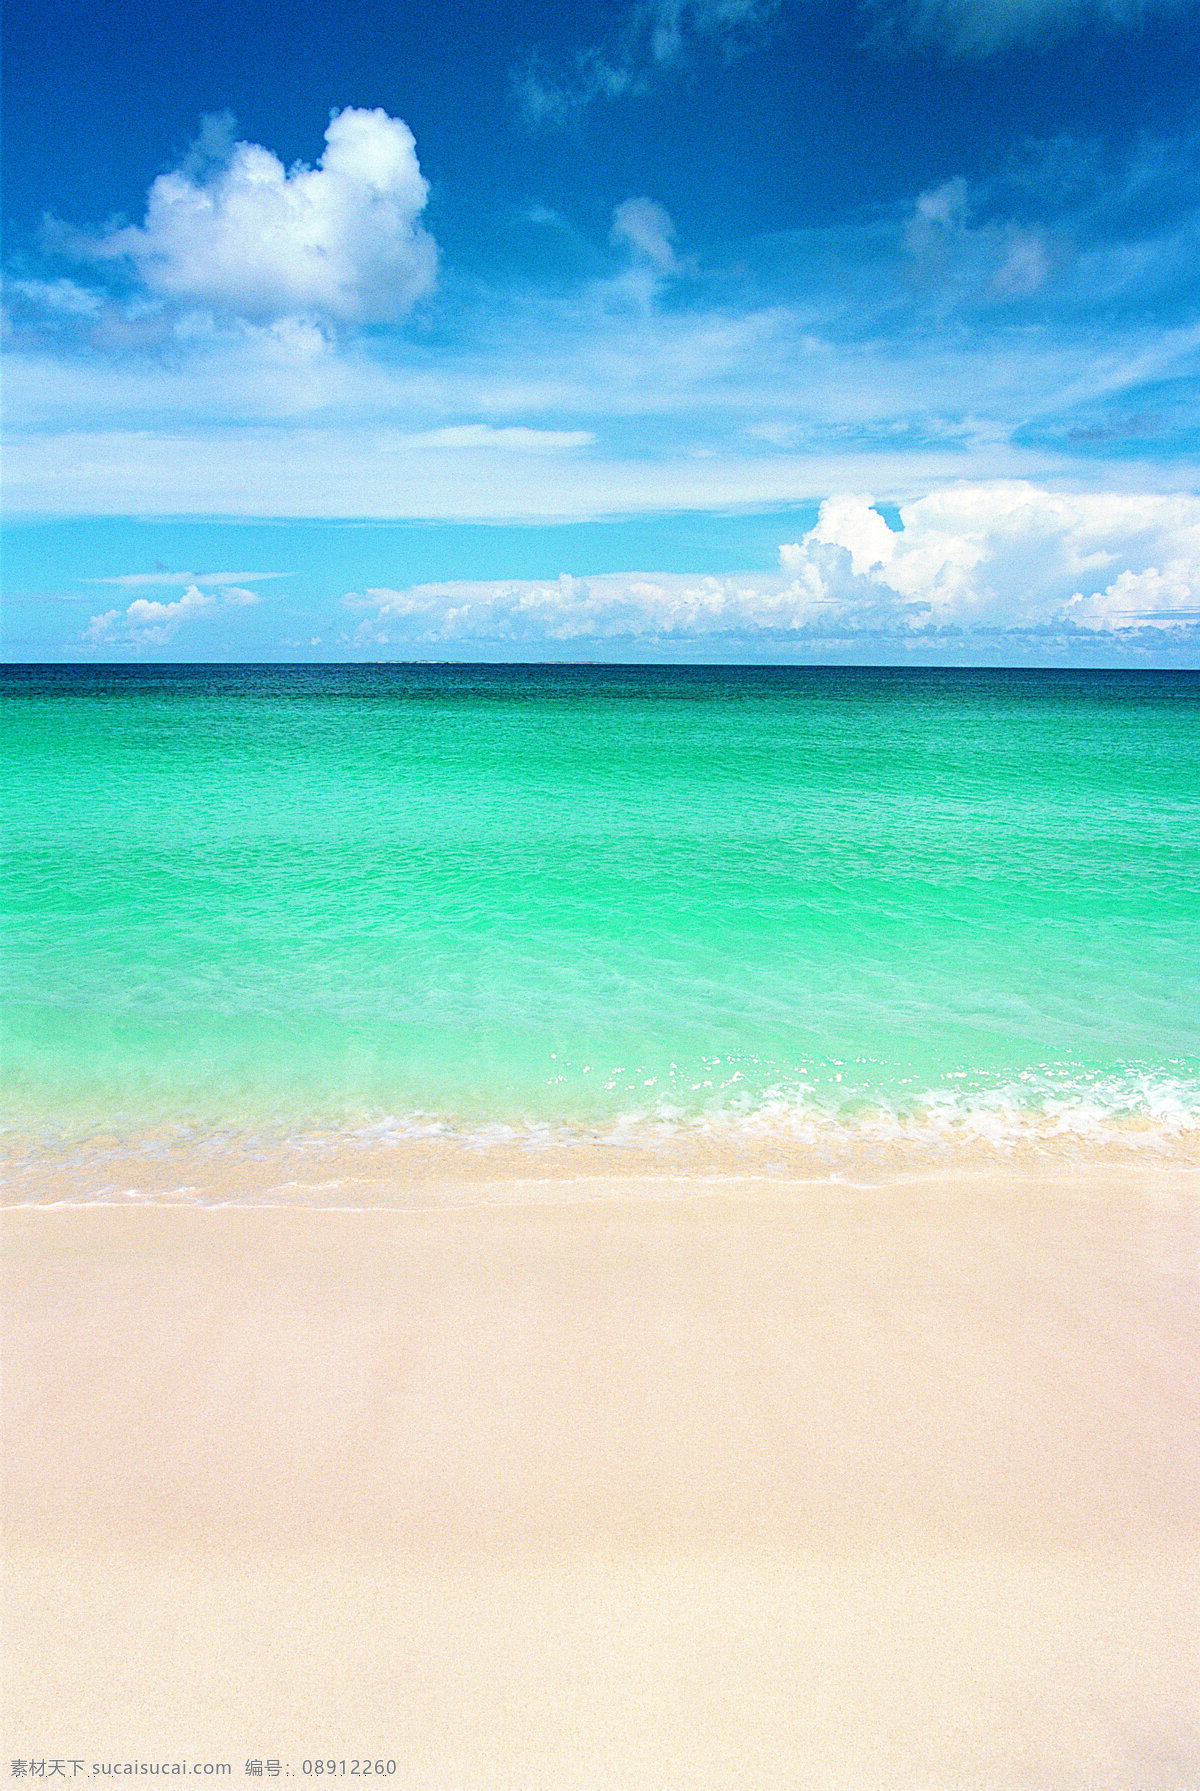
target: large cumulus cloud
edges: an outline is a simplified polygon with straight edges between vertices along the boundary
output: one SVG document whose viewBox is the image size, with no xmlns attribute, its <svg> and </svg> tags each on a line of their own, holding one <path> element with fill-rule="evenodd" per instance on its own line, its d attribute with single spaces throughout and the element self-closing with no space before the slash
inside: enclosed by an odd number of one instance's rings
<svg viewBox="0 0 1200 1791">
<path fill-rule="evenodd" d="M 802 541 L 781 548 L 781 563 L 839 611 L 884 607 L 911 627 L 1038 629 L 1063 625 L 1090 630 L 1121 630 L 1152 622 L 1192 622 L 1200 612 L 1200 500 L 1188 494 L 1058 493 L 1015 480 L 948 487 L 900 507 L 901 530 L 891 530 L 865 497 L 838 497 L 823 503 L 817 525 Z"/>
<path fill-rule="evenodd" d="M 298 165 L 290 170 L 265 146 L 238 141 L 206 168 L 195 154 L 181 169 L 159 176 L 150 188 L 145 223 L 112 231 L 91 246 L 100 258 L 129 258 L 147 288 L 158 297 L 221 309 L 254 319 L 315 312 L 340 321 L 363 323 L 396 320 L 435 285 L 437 258 L 435 242 L 419 222 L 428 193 L 408 126 L 380 110 L 347 108 L 333 115 L 325 136 L 326 148 L 315 168 Z"/>
</svg>

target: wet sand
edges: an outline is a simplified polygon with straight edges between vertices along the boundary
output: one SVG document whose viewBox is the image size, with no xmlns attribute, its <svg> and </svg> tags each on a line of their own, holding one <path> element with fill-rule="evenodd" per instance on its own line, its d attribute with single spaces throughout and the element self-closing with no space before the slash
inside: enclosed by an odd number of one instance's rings
<svg viewBox="0 0 1200 1791">
<path fill-rule="evenodd" d="M 1180 1168 L 1103 1166 L 916 1176 L 879 1184 L 588 1180 L 447 1188 L 443 1201 L 354 1211 L 137 1205 L 13 1209 L 4 1216 L 8 1572 L 4 1744 L 10 1758 L 156 1762 L 277 1760 L 299 1780 L 313 1758 L 395 1760 L 391 1784 L 431 1791 L 682 1791 L 750 1787 L 1179 1791 L 1200 1785 L 1197 1651 L 1197 1175 Z"/>
</svg>

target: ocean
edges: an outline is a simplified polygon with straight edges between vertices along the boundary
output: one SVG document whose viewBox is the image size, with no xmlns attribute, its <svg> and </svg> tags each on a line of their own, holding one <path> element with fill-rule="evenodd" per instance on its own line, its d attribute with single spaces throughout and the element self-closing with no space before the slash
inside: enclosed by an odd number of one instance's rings
<svg viewBox="0 0 1200 1791">
<path fill-rule="evenodd" d="M 7 800 L 4 917 L 5 1120 L 23 1198 L 41 1165 L 85 1199 L 152 1191 L 208 1198 L 205 1164 L 223 1163 L 224 1186 L 278 1181 L 278 1153 L 362 1152 L 454 1161 L 584 1162 L 589 1148 L 726 1164 L 741 1151 L 772 1172 L 835 1165 L 867 1150 L 1200 1151 L 1200 672 L 390 664 L 344 666 L 127 665 L 6 667 L 2 674 Z"/>
</svg>

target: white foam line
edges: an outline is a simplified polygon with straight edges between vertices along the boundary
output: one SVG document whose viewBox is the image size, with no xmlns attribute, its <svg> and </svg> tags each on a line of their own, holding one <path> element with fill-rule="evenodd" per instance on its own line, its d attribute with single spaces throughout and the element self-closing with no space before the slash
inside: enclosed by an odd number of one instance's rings
<svg viewBox="0 0 1200 1791">
<path fill-rule="evenodd" d="M 159 1196 L 133 1201 L 103 1197 L 87 1200 L 28 1201 L 10 1203 L 4 1211 L 85 1211 L 97 1209 L 132 1212 L 150 1209 L 186 1211 L 278 1211 L 343 1213 L 424 1213 L 485 1207 L 497 1209 L 556 1204 L 563 1198 L 568 1204 L 603 1204 L 606 1199 L 625 1197 L 630 1189 L 652 1185 L 652 1198 L 676 1189 L 693 1190 L 698 1186 L 718 1188 L 753 1184 L 771 1191 L 837 1187 L 871 1192 L 891 1182 L 859 1181 L 838 1173 L 819 1176 L 771 1176 L 756 1172 L 734 1171 L 621 1176 L 596 1173 L 574 1177 L 541 1177 L 531 1185 L 546 1191 L 543 1197 L 486 1199 L 436 1199 L 403 1205 L 381 1201 L 367 1205 L 320 1205 L 293 1201 L 197 1200 L 186 1202 Z M 557 1191 L 604 1183 L 604 1193 L 565 1195 Z M 920 1180 L 922 1175 L 909 1175 L 895 1180 Z M 527 1177 L 511 1186 L 529 1186 Z"/>
</svg>

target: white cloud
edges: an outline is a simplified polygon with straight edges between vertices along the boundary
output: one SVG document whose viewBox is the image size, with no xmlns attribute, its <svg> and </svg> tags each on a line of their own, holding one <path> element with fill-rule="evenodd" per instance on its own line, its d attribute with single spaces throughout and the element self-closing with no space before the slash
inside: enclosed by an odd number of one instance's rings
<svg viewBox="0 0 1200 1791">
<path fill-rule="evenodd" d="M 173 639 L 182 625 L 199 617 L 208 617 L 221 610 L 255 605 L 261 601 L 259 594 L 247 588 L 231 585 L 224 586 L 217 592 L 202 590 L 198 583 L 191 583 L 176 601 L 168 603 L 142 598 L 133 600 L 124 611 L 114 609 L 91 618 L 81 637 L 82 643 L 93 648 L 106 645 L 144 647 L 165 645 Z"/>
<path fill-rule="evenodd" d="M 1149 622 L 1179 628 L 1200 621 L 1200 565 L 1194 555 L 1182 554 L 1164 560 L 1163 566 L 1152 565 L 1139 572 L 1125 570 L 1102 591 L 1087 595 L 1079 593 L 1071 599 L 1070 618 L 1081 626 L 1096 630 L 1133 628 Z"/>
<path fill-rule="evenodd" d="M 299 165 L 288 171 L 270 149 L 239 141 L 215 167 L 197 153 L 182 169 L 157 177 L 150 190 L 145 224 L 112 231 L 90 247 L 97 258 L 130 258 L 148 289 L 163 298 L 224 309 L 252 319 L 311 312 L 354 323 L 397 319 L 434 286 L 437 256 L 434 240 L 418 223 L 428 193 L 408 126 L 380 110 L 347 108 L 331 117 L 324 153 L 315 169 Z"/>
<path fill-rule="evenodd" d="M 1020 481 L 954 486 L 900 506 L 902 530 L 891 531 L 864 496 L 828 499 L 813 530 L 800 542 L 781 547 L 781 564 L 841 608 L 885 607 L 914 626 L 1038 630 L 1062 625 L 1092 629 L 1129 628 L 1177 609 L 1194 608 L 1200 598 L 1200 499 L 1187 494 L 1054 493 Z"/>
<path fill-rule="evenodd" d="M 910 641 L 985 636 L 1129 637 L 1138 630 L 1191 627 L 1200 615 L 1200 498 L 1181 494 L 1056 493 L 1019 481 L 948 487 L 901 506 L 902 529 L 892 530 L 865 495 L 839 495 L 824 502 L 815 527 L 801 541 L 780 547 L 780 572 L 704 576 L 634 573 L 543 580 L 457 581 L 398 589 L 376 588 L 345 598 L 348 609 L 371 612 L 358 627 L 355 644 L 397 646 L 659 639 L 700 642 L 733 638 L 818 643 L 871 635 Z"/>
</svg>

